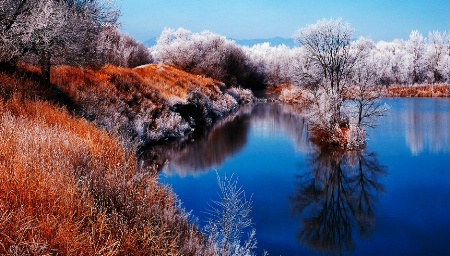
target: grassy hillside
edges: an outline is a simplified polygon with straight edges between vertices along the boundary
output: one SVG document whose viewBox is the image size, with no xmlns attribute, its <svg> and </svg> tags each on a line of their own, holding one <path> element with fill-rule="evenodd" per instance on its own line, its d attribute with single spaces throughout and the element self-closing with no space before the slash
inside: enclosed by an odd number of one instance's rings
<svg viewBox="0 0 450 256">
<path fill-rule="evenodd" d="M 82 116 L 107 130 L 116 132 L 126 140 L 136 140 L 142 144 L 169 138 L 180 138 L 200 126 L 209 126 L 215 121 L 223 117 L 238 107 L 239 103 L 251 101 L 252 97 L 250 91 L 235 88 L 227 90 L 225 85 L 218 81 L 198 75 L 193 75 L 166 65 L 148 65 L 132 69 L 117 67 L 109 65 L 99 69 L 81 68 L 66 66 L 58 66 L 52 69 L 51 78 L 51 86 L 42 86 L 39 80 L 39 70 L 31 66 L 24 66 L 14 72 L 6 73 L 0 73 L 0 80 L 4 84 L 0 93 L 4 99 L 18 94 L 23 98 L 33 99 L 37 98 L 63 105 L 78 115 Z"/>
<path fill-rule="evenodd" d="M 201 125 L 210 125 L 236 108 L 239 103 L 253 100 L 250 91 L 238 89 L 227 90 L 224 84 L 205 77 L 194 75 L 163 65 L 149 65 L 132 69 L 108 66 L 98 69 L 59 66 L 52 69 L 50 85 L 43 83 L 39 69 L 32 66 L 25 65 L 16 68 L 0 67 L 0 254 L 21 255 L 25 254 L 42 255 L 46 254 L 119 255 L 208 255 L 210 249 L 194 226 L 188 223 L 187 214 L 178 208 L 176 198 L 171 191 L 158 184 L 154 167 L 141 168 L 136 164 L 135 147 L 129 147 L 131 141 L 147 143 L 172 137 L 178 138 Z"/>
<path fill-rule="evenodd" d="M 186 215 L 176 207 L 176 200 L 171 192 L 158 184 L 155 176 L 146 170 L 140 170 L 137 165 L 134 154 L 124 150 L 121 142 L 115 137 L 80 118 L 74 118 L 66 111 L 51 104 L 38 101 L 23 100 L 13 97 L 6 102 L 0 100 L 0 185 L 0 254 L 20 255 L 29 254 L 37 255 L 52 254 L 73 255 L 77 254 L 90 255 L 128 255 L 135 254 L 156 255 L 203 254 L 205 249 L 202 241 L 202 237 L 187 221 Z"/>
</svg>

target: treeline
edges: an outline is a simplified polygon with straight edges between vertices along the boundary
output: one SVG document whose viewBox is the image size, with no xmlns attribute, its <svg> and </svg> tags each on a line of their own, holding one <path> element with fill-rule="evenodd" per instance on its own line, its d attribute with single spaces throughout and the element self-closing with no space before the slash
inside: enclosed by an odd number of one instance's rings
<svg viewBox="0 0 450 256">
<path fill-rule="evenodd" d="M 264 83 L 263 74 L 258 72 L 257 68 L 241 47 L 237 45 L 234 41 L 227 39 L 223 36 L 207 31 L 199 33 L 192 33 L 191 31 L 181 28 L 175 30 L 168 28 L 164 29 L 157 41 L 157 45 L 152 49 L 152 53 L 156 61 L 175 66 L 191 73 L 204 75 L 216 79 L 225 83 L 228 87 L 237 86 L 242 86 L 252 88 L 264 87 Z"/>
<path fill-rule="evenodd" d="M 436 31 L 430 32 L 427 39 L 417 31 L 412 31 L 408 40 L 383 41 L 376 43 L 367 38 L 361 37 L 357 39 L 353 38 L 354 30 L 350 24 L 339 19 L 324 19 L 296 31 L 293 38 L 298 46 L 291 48 L 284 45 L 272 47 L 268 42 L 250 47 L 242 47 L 222 36 L 207 31 L 196 33 L 183 29 L 165 29 L 152 49 L 152 55 L 155 61 L 175 66 L 192 73 L 208 76 L 223 81 L 229 86 L 238 86 L 254 88 L 282 88 L 273 90 L 281 93 L 280 100 L 300 103 L 307 110 L 313 139 L 320 145 L 349 149 L 356 149 L 364 146 L 366 141 L 366 128 L 375 126 L 378 118 L 383 115 L 387 109 L 378 99 L 386 95 L 386 88 L 392 86 L 443 84 L 450 82 L 450 39 L 448 33 Z"/>
<path fill-rule="evenodd" d="M 314 79 L 318 79 L 313 73 L 314 66 L 309 63 L 306 57 L 306 46 L 298 42 L 299 34 L 293 35 L 298 47 L 291 48 L 284 45 L 272 46 L 268 43 L 258 44 L 251 47 L 238 45 L 233 41 L 222 36 L 208 31 L 196 33 L 180 28 L 176 30 L 170 29 L 164 29 L 152 51 L 152 55 L 156 61 L 176 66 L 186 71 L 209 76 L 222 81 L 230 85 L 238 85 L 246 87 L 255 87 L 278 86 L 282 84 L 290 84 L 304 86 L 312 83 Z M 363 37 L 349 41 L 349 50 L 355 52 L 360 51 L 359 60 L 356 64 L 351 75 L 356 82 L 384 86 L 422 84 L 449 83 L 450 79 L 450 46 L 449 33 L 436 31 L 430 32 L 427 38 L 414 29 L 407 40 L 401 40 L 397 39 L 390 42 L 382 41 L 376 43 L 370 39 Z"/>
<path fill-rule="evenodd" d="M 120 34 L 118 27 L 119 10 L 110 1 L 100 0 L 0 0 L 0 7 L 0 58 L 0 62 L 4 65 L 10 65 L 15 66 L 19 61 L 40 66 L 42 71 L 42 77 L 49 82 L 50 76 L 50 67 L 54 65 L 101 66 L 108 63 L 116 65 L 129 67 L 144 64 L 151 61 L 148 51 L 142 44 L 127 36 Z"/>
<path fill-rule="evenodd" d="M 449 36 L 446 32 L 432 31 L 427 38 L 414 29 L 406 41 L 397 39 L 390 42 L 381 41 L 376 43 L 369 39 L 363 37 L 350 42 L 350 51 L 360 51 L 364 47 L 364 56 L 361 56 L 362 60 L 358 62 L 353 75 L 356 81 L 365 82 L 363 76 L 369 76 L 371 84 L 386 86 L 395 85 L 450 83 L 450 43 Z M 246 53 L 266 76 L 267 84 L 274 85 L 290 82 L 297 85 L 303 85 L 309 82 L 309 76 L 304 77 L 305 69 L 309 68 L 305 55 L 306 46 L 301 45 L 295 48 L 290 48 L 286 46 L 271 46 L 268 42 L 250 47 L 243 47 Z M 298 40 L 298 34 L 294 39 Z"/>
</svg>

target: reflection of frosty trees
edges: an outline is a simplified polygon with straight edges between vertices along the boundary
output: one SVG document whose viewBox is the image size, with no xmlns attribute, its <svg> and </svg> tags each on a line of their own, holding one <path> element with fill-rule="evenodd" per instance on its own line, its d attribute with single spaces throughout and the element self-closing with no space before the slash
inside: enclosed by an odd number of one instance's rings
<svg viewBox="0 0 450 256">
<path fill-rule="evenodd" d="M 273 104 L 261 104 L 263 105 L 246 106 L 242 107 L 237 113 L 222 120 L 211 129 L 203 132 L 194 137 L 179 141 L 154 146 L 143 153 L 141 157 L 145 165 L 157 165 L 159 170 L 163 170 L 166 175 L 177 174 L 183 176 L 196 174 L 201 172 L 205 172 L 213 168 L 220 166 L 229 158 L 236 154 L 243 149 L 247 142 L 247 138 L 251 129 L 255 130 L 259 136 L 263 136 L 272 137 L 274 133 L 281 131 L 289 137 L 293 142 L 298 150 L 302 152 L 310 152 L 311 148 L 308 140 L 306 120 L 299 110 L 292 106 Z"/>
<path fill-rule="evenodd" d="M 159 172 L 164 168 L 165 174 L 177 174 L 182 176 L 194 174 L 206 171 L 210 168 L 220 166 L 229 157 L 234 155 L 245 146 L 250 125 L 250 120 L 251 106 L 246 107 L 242 107 L 239 112 L 234 115 L 228 117 L 217 124 L 210 130 L 203 131 L 191 137 L 186 138 L 183 140 L 169 142 L 165 144 L 155 145 L 144 152 L 141 157 L 145 165 L 149 165 L 156 164 Z"/>
<path fill-rule="evenodd" d="M 450 101 L 443 99 L 436 99 L 431 102 L 427 99 L 415 99 L 409 101 L 405 104 L 406 110 L 406 115 L 393 118 L 402 118 L 405 120 L 406 132 L 405 137 L 408 144 L 413 155 L 417 155 L 424 151 L 429 151 L 435 153 L 448 151 L 449 137 L 449 126 L 448 126 L 450 118 L 445 109 L 450 107 Z"/>
<path fill-rule="evenodd" d="M 295 214 L 302 218 L 302 228 L 298 235 L 299 240 L 310 248 L 329 253 L 340 253 L 352 250 L 354 246 L 352 238 L 354 227 L 358 228 L 359 233 L 363 238 L 369 235 L 375 222 L 373 208 L 374 202 L 383 188 L 379 181 L 379 177 L 386 174 L 385 169 L 379 164 L 375 155 L 362 152 L 341 152 L 317 151 L 311 155 L 310 163 L 311 171 L 299 176 L 295 194 L 291 199 L 292 208 Z"/>
</svg>

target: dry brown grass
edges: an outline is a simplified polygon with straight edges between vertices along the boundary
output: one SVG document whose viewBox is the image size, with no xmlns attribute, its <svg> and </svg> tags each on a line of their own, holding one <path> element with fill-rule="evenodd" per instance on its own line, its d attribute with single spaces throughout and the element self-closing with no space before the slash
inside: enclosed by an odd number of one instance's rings
<svg viewBox="0 0 450 256">
<path fill-rule="evenodd" d="M 175 110 L 190 115 L 189 108 L 183 109 L 184 105 L 195 106 L 201 115 L 197 118 L 220 116 L 237 105 L 233 95 L 224 92 L 225 86 L 220 82 L 163 65 L 149 65 L 133 69 L 108 66 L 99 69 L 62 66 L 52 68 L 51 85 L 42 83 L 39 67 L 22 65 L 13 69 L 1 67 L 0 77 L 0 254 L 19 255 L 96 255 L 208 255 L 211 251 L 196 228 L 188 223 L 186 214 L 176 206 L 178 202 L 172 192 L 158 184 L 153 170 L 143 170 L 137 166 L 135 154 L 126 149 L 122 131 L 138 134 L 144 129 L 151 132 L 161 130 L 160 137 L 181 128 L 191 130 L 184 119 L 191 120 Z M 74 118 L 73 113 L 86 118 Z"/>
<path fill-rule="evenodd" d="M 225 87 L 225 85 L 210 78 L 199 75 L 194 75 L 167 65 L 156 65 L 152 64 L 132 69 L 143 77 L 145 81 L 159 91 L 165 99 L 169 99 L 175 97 L 184 102 L 188 99 L 189 92 L 193 90 L 199 90 L 208 95 L 220 95 L 220 86 Z"/>
<path fill-rule="evenodd" d="M 12 97 L 8 102 L 0 101 L 0 254 L 21 255 L 27 254 L 38 255 L 193 255 L 206 253 L 201 237 L 195 229 L 187 223 L 186 217 L 175 205 L 176 201 L 170 191 L 158 185 L 155 177 L 137 167 L 134 154 L 125 151 L 117 138 L 80 119 L 73 118 L 69 113 L 48 103 L 30 101 Z"/>
<path fill-rule="evenodd" d="M 166 65 L 148 65 L 132 69 L 108 65 L 100 69 L 78 68 L 66 66 L 55 67 L 52 71 L 51 82 L 68 96 L 78 108 L 80 114 L 85 117 L 110 131 L 116 131 L 129 139 L 138 137 L 142 140 L 158 140 L 165 136 L 179 137 L 191 130 L 187 125 L 189 118 L 185 116 L 183 121 L 178 113 L 173 113 L 175 105 L 187 105 L 194 95 L 202 95 L 205 105 L 200 107 L 211 109 L 217 106 L 219 112 L 223 111 L 220 107 L 231 103 L 227 101 L 230 96 L 223 93 L 220 88 L 223 84 L 203 76 L 193 75 Z M 177 121 L 165 120 L 164 123 L 174 123 L 176 127 L 162 127 L 160 119 L 172 119 Z M 223 112 L 229 111 L 225 107 Z"/>
<path fill-rule="evenodd" d="M 66 66 L 59 66 L 54 68 L 52 74 L 52 83 L 56 85 L 68 93 L 70 97 L 79 101 L 86 99 L 93 95 L 100 97 L 107 97 L 110 99 L 118 98 L 127 102 L 138 100 L 148 99 L 156 103 L 161 100 L 168 101 L 174 98 L 180 101 L 185 102 L 191 90 L 199 90 L 209 95 L 214 95 L 218 96 L 220 93 L 219 87 L 221 83 L 205 77 L 191 74 L 166 65 L 160 65 L 152 64 L 132 69 L 119 67 L 108 65 L 98 70 L 88 69 L 83 69 Z M 161 107 L 157 103 L 155 107 Z"/>
<path fill-rule="evenodd" d="M 449 85 L 423 85 L 425 86 L 403 87 L 389 87 L 388 89 L 388 93 L 387 93 L 389 97 L 450 97 L 450 89 Z"/>
<path fill-rule="evenodd" d="M 35 74 L 36 70 L 26 70 L 19 67 L 14 73 L 8 72 L 0 72 L 0 98 L 7 99 L 13 96 L 18 97 L 32 99 L 48 99 L 50 93 L 49 89 L 41 85 L 35 78 L 41 74 L 36 72 Z M 30 65 L 30 69 L 32 68 Z"/>
</svg>

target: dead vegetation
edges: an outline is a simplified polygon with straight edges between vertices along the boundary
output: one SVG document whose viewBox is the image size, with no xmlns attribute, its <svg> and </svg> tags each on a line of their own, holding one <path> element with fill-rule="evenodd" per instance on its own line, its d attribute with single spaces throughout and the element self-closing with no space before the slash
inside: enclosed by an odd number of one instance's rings
<svg viewBox="0 0 450 256">
<path fill-rule="evenodd" d="M 388 88 L 387 93 L 388 97 L 450 97 L 450 89 L 449 85 L 441 84 L 436 85 L 431 85 L 413 86 L 409 87 L 401 86 L 398 87 L 394 86 Z"/>
<path fill-rule="evenodd" d="M 13 95 L 28 99 L 38 99 L 53 102 L 65 107 L 70 111 L 91 121 L 108 131 L 112 131 L 118 134 L 126 141 L 135 141 L 140 144 L 146 144 L 169 138 L 180 138 L 200 126 L 208 126 L 236 109 L 241 104 L 253 101 L 251 91 L 237 88 L 227 89 L 223 83 L 200 75 L 194 75 L 166 65 L 151 64 L 134 68 L 125 68 L 108 65 L 101 68 L 82 68 L 67 66 L 56 66 L 51 69 L 51 85 L 43 86 L 40 80 L 40 70 L 31 65 L 23 65 L 10 72 L 0 72 L 1 94 L 2 98 L 7 99 Z"/>
<path fill-rule="evenodd" d="M 138 169 L 134 154 L 124 150 L 118 138 L 101 130 L 82 119 L 72 117 L 67 111 L 40 101 L 22 100 L 14 97 L 7 101 L 0 101 L 0 183 L 0 254 L 19 255 L 29 254 L 36 255 L 197 255 L 207 254 L 201 235 L 187 221 L 187 215 L 176 206 L 177 200 L 171 192 L 157 183 L 156 178 L 147 171 Z"/>
<path fill-rule="evenodd" d="M 43 83 L 40 69 L 29 65 L 13 67 L 0 66 L 0 197 L 0 254 L 19 255 L 95 255 L 210 255 L 212 250 L 196 227 L 188 223 L 188 215 L 178 205 L 175 195 L 168 189 L 158 184 L 154 168 L 138 166 L 133 147 L 129 147 L 130 141 L 138 139 L 142 143 L 170 137 L 180 137 L 200 125 L 208 125 L 237 108 L 238 104 L 253 100 L 250 91 L 239 89 L 227 90 L 223 84 L 210 78 L 190 74 L 165 65 L 147 65 L 132 69 L 109 66 L 101 68 L 81 68 L 66 66 L 54 66 L 51 71 L 51 84 Z"/>
</svg>

